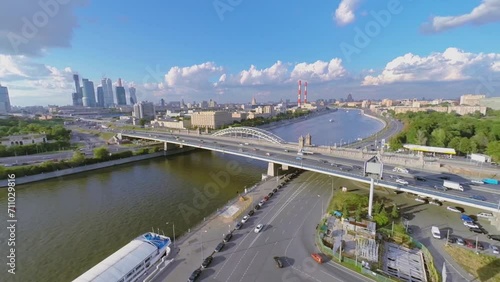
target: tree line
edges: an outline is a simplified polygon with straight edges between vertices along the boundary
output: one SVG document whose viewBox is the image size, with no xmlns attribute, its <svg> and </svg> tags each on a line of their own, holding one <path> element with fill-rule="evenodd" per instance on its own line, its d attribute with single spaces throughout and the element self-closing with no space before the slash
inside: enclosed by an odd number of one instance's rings
<svg viewBox="0 0 500 282">
<path fill-rule="evenodd" d="M 82 166 L 94 164 L 102 162 L 126 158 L 128 157 L 147 154 L 157 152 L 163 149 L 159 147 L 147 148 L 142 148 L 134 152 L 130 151 L 125 151 L 111 154 L 105 147 L 95 148 L 93 152 L 94 156 L 90 158 L 86 158 L 84 154 L 78 151 L 75 151 L 71 159 L 67 160 L 54 160 L 46 161 L 40 164 L 16 166 L 12 167 L 6 167 L 0 166 L 0 179 L 6 179 L 8 174 L 14 174 L 18 177 L 33 175 L 50 172 Z"/>
<path fill-rule="evenodd" d="M 456 150 L 459 155 L 466 155 L 472 153 L 484 153 L 489 155 L 496 161 L 500 161 L 500 111 L 488 109 L 485 117 L 478 112 L 472 114 L 461 116 L 455 113 L 429 112 L 410 112 L 394 116 L 405 123 L 403 131 L 390 139 L 389 146 L 391 150 L 397 150 L 403 148 L 403 144 L 412 144 L 428 146 L 452 148 Z"/>
</svg>

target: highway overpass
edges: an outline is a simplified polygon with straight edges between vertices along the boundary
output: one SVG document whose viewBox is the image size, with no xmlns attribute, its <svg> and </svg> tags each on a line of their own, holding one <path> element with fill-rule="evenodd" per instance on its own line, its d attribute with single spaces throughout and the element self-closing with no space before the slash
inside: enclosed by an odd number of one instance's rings
<svg viewBox="0 0 500 282">
<path fill-rule="evenodd" d="M 293 167 L 370 184 L 371 179 L 362 175 L 363 171 L 354 167 L 364 165 L 364 160 L 344 158 L 337 156 L 333 156 L 327 153 L 302 156 L 297 155 L 298 148 L 296 144 L 286 142 L 280 138 L 263 130 L 254 131 L 240 128 L 215 134 L 214 135 L 188 134 L 161 132 L 147 132 L 129 131 L 120 133 L 123 138 L 134 138 L 152 140 L 164 143 L 166 151 L 173 146 L 188 146 L 269 162 L 268 175 L 274 175 L 279 172 L 279 166 L 285 167 Z M 375 185 L 397 191 L 410 193 L 460 205 L 473 207 L 493 212 L 498 212 L 500 207 L 500 187 L 489 186 L 467 187 L 465 191 L 457 191 L 453 190 L 443 191 L 433 187 L 442 185 L 443 180 L 438 177 L 443 177 L 442 173 L 429 170 L 417 169 L 410 169 L 411 174 L 399 174 L 392 171 L 394 166 L 384 164 L 384 180 L 375 180 Z M 457 175 L 448 175 L 453 181 L 462 182 L 467 182 L 467 180 Z M 408 185 L 402 185 L 395 182 L 397 178 L 408 180 Z M 427 181 L 421 182 L 414 179 L 414 174 L 424 177 Z M 484 202 L 476 198 L 485 198 Z"/>
</svg>

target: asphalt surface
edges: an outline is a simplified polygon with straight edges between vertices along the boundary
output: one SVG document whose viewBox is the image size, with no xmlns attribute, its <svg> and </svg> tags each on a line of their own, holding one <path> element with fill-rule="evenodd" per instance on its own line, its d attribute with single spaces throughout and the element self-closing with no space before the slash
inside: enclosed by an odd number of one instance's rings
<svg viewBox="0 0 500 282">
<path fill-rule="evenodd" d="M 199 281 L 224 281 L 228 282 L 245 281 L 314 281 L 318 282 L 337 281 L 372 281 L 372 280 L 332 262 L 327 262 L 321 265 L 312 260 L 311 253 L 317 252 L 314 242 L 315 229 L 327 204 L 332 192 L 332 185 L 331 178 L 318 174 L 306 172 L 281 189 L 259 210 L 243 225 L 242 229 L 233 231 L 233 238 L 227 243 L 221 252 L 213 254 L 214 259 L 211 265 L 202 271 Z M 211 254 L 223 237 L 221 233 L 227 233 L 227 224 L 218 224 L 218 227 L 206 226 L 195 234 L 180 247 L 181 251 L 172 266 L 159 281 L 185 281 L 195 269 L 199 267 L 203 258 Z M 264 185 L 260 192 L 263 196 L 277 184 L 273 180 Z M 203 257 L 196 240 L 202 237 L 207 239 L 203 240 L 204 253 Z M 278 268 L 273 258 L 278 255 L 283 263 L 283 268 Z M 259 233 L 254 233 L 254 227 L 259 224 L 264 224 L 263 230 Z M 237 220 L 230 224 L 234 226 Z"/>
<path fill-rule="evenodd" d="M 352 143 L 346 146 L 347 147 L 360 149 L 365 147 L 369 150 L 375 150 L 381 147 L 381 140 L 385 138 L 385 142 L 388 142 L 390 137 L 397 134 L 403 130 L 404 124 L 397 120 L 391 119 L 387 125 L 387 129 L 381 133 L 375 134 L 375 140 L 364 140 Z"/>
<path fill-rule="evenodd" d="M 278 163 L 281 161 L 293 164 L 297 167 L 312 168 L 324 171 L 336 173 L 340 175 L 344 175 L 358 179 L 365 179 L 362 175 L 362 170 L 353 168 L 352 166 L 363 166 L 364 162 L 360 160 L 347 159 L 314 153 L 313 155 L 297 156 L 296 148 L 291 145 L 284 145 L 268 143 L 258 143 L 250 141 L 248 146 L 237 140 L 236 141 L 209 136 L 199 135 L 181 135 L 169 133 L 134 133 L 132 132 L 128 134 L 140 135 L 149 138 L 156 138 L 178 143 L 182 144 L 186 143 L 190 146 L 217 150 L 222 152 L 233 153 L 266 161 L 267 160 Z M 500 200 L 500 190 L 494 185 L 482 185 L 478 186 L 468 185 L 464 185 L 465 191 L 449 190 L 445 192 L 434 187 L 443 185 L 443 174 L 439 172 L 410 169 L 410 174 L 402 174 L 393 172 L 394 166 L 390 165 L 384 165 L 384 180 L 379 183 L 388 183 L 404 189 L 414 189 L 415 193 L 422 192 L 435 195 L 435 198 L 444 201 L 448 199 L 453 199 L 479 205 L 486 205 L 492 208 L 496 209 Z M 462 183 L 467 183 L 471 180 L 458 175 L 446 174 L 452 181 L 456 181 Z M 405 185 L 395 182 L 399 178 L 406 180 L 409 183 Z M 413 178 L 417 175 L 423 177 L 428 181 L 418 181 Z M 485 201 L 471 198 L 474 196 L 484 197 Z M 286 152 L 284 148 L 288 148 Z"/>
</svg>

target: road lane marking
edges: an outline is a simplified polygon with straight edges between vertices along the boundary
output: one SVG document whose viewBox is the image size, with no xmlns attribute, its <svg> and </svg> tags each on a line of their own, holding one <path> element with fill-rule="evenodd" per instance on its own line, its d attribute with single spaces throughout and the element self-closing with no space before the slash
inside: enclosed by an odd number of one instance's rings
<svg viewBox="0 0 500 282">
<path fill-rule="evenodd" d="M 335 280 L 343 282 L 344 280 L 339 279 L 339 278 L 332 275 L 331 274 L 324 271 L 320 269 L 321 272 L 329 276 Z"/>
<path fill-rule="evenodd" d="M 242 281 L 246 274 L 252 264 L 256 257 L 259 252 L 258 250 L 248 265 L 246 269 L 243 273 L 241 277 L 240 281 Z"/>
<path fill-rule="evenodd" d="M 267 243 L 270 237 L 267 237 L 265 241 Z"/>
</svg>

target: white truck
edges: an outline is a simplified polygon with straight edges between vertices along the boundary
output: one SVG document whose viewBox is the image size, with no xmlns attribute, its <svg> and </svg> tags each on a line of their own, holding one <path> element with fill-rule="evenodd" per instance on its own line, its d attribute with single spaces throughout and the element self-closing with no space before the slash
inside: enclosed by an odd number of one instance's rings
<svg viewBox="0 0 500 282">
<path fill-rule="evenodd" d="M 451 189 L 462 191 L 464 191 L 464 189 L 462 185 L 460 183 L 447 180 L 444 180 L 443 183 L 443 187 L 445 187 Z"/>
<path fill-rule="evenodd" d="M 491 157 L 487 155 L 481 154 L 476 154 L 474 153 L 470 155 L 471 160 L 474 161 L 481 163 L 490 162 L 491 162 Z"/>
</svg>

